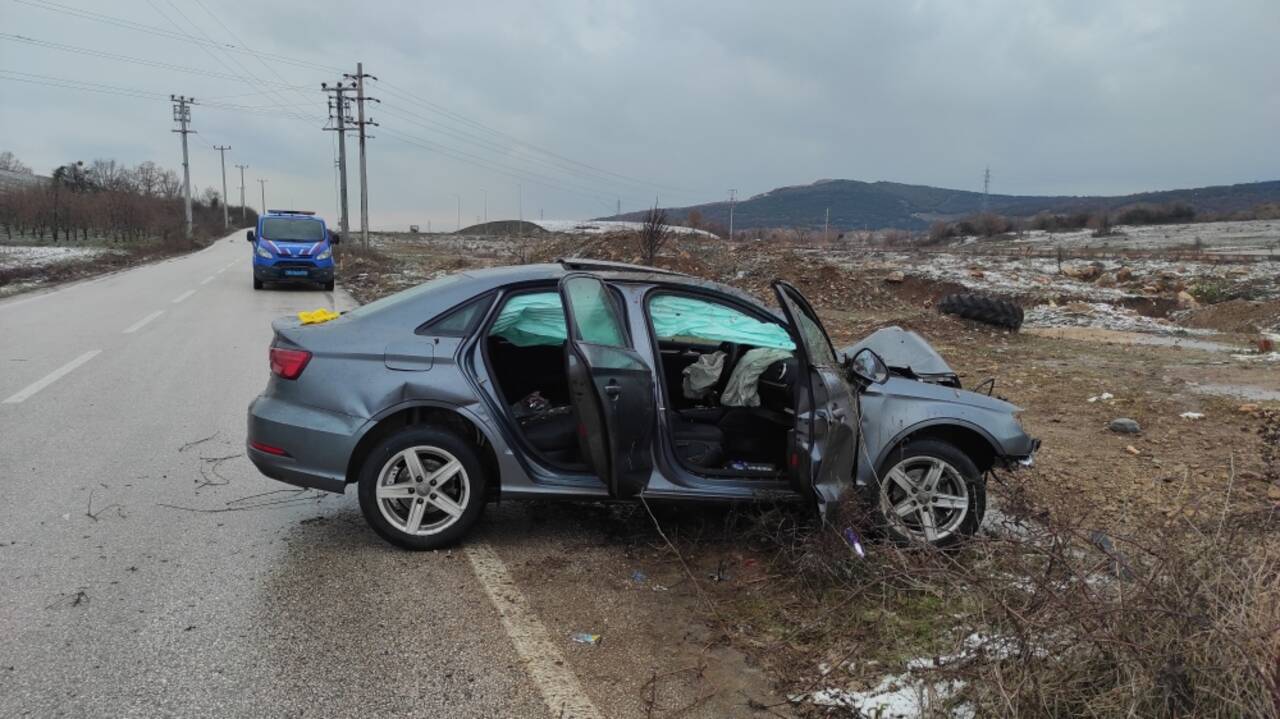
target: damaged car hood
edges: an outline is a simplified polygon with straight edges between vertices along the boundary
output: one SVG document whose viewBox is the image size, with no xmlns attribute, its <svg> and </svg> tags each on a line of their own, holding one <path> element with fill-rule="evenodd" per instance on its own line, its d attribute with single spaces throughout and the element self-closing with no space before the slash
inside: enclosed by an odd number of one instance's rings
<svg viewBox="0 0 1280 719">
<path fill-rule="evenodd" d="M 905 370 L 918 376 L 955 375 L 954 371 L 938 353 L 919 334 L 894 326 L 878 329 L 857 343 L 841 349 L 841 353 L 846 357 L 851 357 L 863 348 L 869 348 L 879 355 L 889 368 L 897 370 Z"/>
</svg>

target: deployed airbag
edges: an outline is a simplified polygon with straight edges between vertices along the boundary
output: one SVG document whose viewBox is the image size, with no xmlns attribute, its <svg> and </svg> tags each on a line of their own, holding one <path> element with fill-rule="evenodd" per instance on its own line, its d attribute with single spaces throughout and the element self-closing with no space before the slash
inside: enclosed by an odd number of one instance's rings
<svg viewBox="0 0 1280 719">
<path fill-rule="evenodd" d="M 735 366 L 721 398 L 721 405 L 726 406 L 757 407 L 761 405 L 758 389 L 758 381 L 762 373 L 774 362 L 791 357 L 792 352 L 774 348 L 756 348 L 745 353 Z"/>
<path fill-rule="evenodd" d="M 786 329 L 779 324 L 757 320 L 740 311 L 720 304 L 683 296 L 663 294 L 655 297 L 649 302 L 649 311 L 655 333 L 660 339 L 695 338 L 702 340 L 723 341 L 760 347 L 794 350 L 795 345 Z"/>
<path fill-rule="evenodd" d="M 724 370 L 725 354 L 722 350 L 700 355 L 698 360 L 690 364 L 683 369 L 682 391 L 685 398 L 695 400 L 700 399 L 707 395 L 718 382 Z"/>
<path fill-rule="evenodd" d="M 761 321 L 723 305 L 687 297 L 663 294 L 655 297 L 649 302 L 649 312 L 656 336 L 662 339 L 693 338 L 720 342 L 724 341 L 760 347 L 794 350 L 795 346 L 786 328 L 776 323 Z M 506 302 L 490 330 L 490 334 L 501 337 L 520 347 L 562 344 L 567 338 L 564 310 L 558 292 L 536 292 L 514 296 Z M 583 316 L 582 321 L 590 322 L 593 318 Z M 587 328 L 583 328 L 585 335 L 592 336 Z"/>
</svg>

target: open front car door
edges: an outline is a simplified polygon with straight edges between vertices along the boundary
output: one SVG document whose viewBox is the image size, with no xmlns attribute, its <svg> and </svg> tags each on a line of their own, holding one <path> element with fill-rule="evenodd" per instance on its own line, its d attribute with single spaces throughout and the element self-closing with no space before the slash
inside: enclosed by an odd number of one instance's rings
<svg viewBox="0 0 1280 719">
<path fill-rule="evenodd" d="M 798 356 L 806 381 L 800 396 L 795 430 L 796 444 L 790 463 L 792 478 L 800 492 L 814 499 L 823 513 L 853 486 L 856 445 L 856 397 L 848 383 L 826 331 L 811 306 L 799 291 L 785 281 L 774 281 L 773 287 L 797 339 Z"/>
<path fill-rule="evenodd" d="M 653 468 L 652 449 L 656 415 L 653 372 L 630 346 L 621 308 L 608 287 L 598 278 L 590 274 L 574 273 L 565 276 L 558 284 L 570 332 L 566 345 L 566 368 L 572 402 L 578 421 L 577 434 L 583 457 L 607 486 L 613 497 L 632 497 L 644 491 Z"/>
</svg>

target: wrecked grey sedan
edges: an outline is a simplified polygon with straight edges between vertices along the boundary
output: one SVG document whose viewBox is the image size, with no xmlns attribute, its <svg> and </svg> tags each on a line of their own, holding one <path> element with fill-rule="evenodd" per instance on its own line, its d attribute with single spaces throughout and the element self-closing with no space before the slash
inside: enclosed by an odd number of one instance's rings
<svg viewBox="0 0 1280 719">
<path fill-rule="evenodd" d="M 249 407 L 247 453 L 262 473 L 286 483 L 340 493 L 355 483 L 363 514 L 377 534 L 402 547 L 427 550 L 456 542 L 475 524 L 487 502 L 503 498 L 714 500 L 797 499 L 826 512 L 849 493 L 861 496 L 892 540 L 948 545 L 977 530 L 985 508 L 985 474 L 991 467 L 1029 464 L 1039 443 L 1022 431 L 1013 404 L 962 389 L 956 375 L 918 335 L 895 328 L 884 329 L 838 353 L 810 303 L 789 283 L 774 283 L 779 306 L 773 309 L 735 288 L 653 268 L 585 260 L 564 260 L 557 263 L 496 268 L 448 275 L 317 324 L 278 319 L 269 353 L 272 375 L 266 389 Z"/>
</svg>

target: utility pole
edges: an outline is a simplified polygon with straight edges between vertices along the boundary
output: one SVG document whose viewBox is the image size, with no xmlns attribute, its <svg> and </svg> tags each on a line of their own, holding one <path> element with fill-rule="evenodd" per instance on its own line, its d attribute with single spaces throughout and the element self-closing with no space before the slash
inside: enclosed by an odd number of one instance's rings
<svg viewBox="0 0 1280 719">
<path fill-rule="evenodd" d="M 268 180 L 266 179 L 256 179 L 260 184 L 261 193 L 262 209 L 262 213 L 265 214 L 266 213 L 265 190 L 265 185 Z"/>
<path fill-rule="evenodd" d="M 737 189 L 728 189 L 730 208 L 729 213 L 729 238 L 732 242 L 734 229 L 734 214 Z"/>
<path fill-rule="evenodd" d="M 457 211 L 456 232 L 460 231 L 461 227 L 460 225 L 461 211 L 461 198 L 460 194 L 455 193 L 455 197 L 457 200 Z"/>
<path fill-rule="evenodd" d="M 346 94 L 358 91 L 356 82 L 345 85 L 340 81 L 335 86 L 329 87 L 327 83 L 321 83 L 322 92 L 333 93 L 333 98 L 329 100 L 330 117 L 334 120 L 334 126 L 323 128 L 328 131 L 337 131 L 338 139 L 339 204 L 341 234 L 345 237 L 349 231 L 349 220 L 345 139 L 347 130 L 346 126 L 349 121 L 350 103 Z M 363 163 L 363 140 L 361 146 L 361 154 Z M 361 207 L 367 209 L 367 202 Z"/>
<path fill-rule="evenodd" d="M 248 168 L 248 165 L 237 164 L 234 166 L 240 169 L 240 201 L 242 212 L 242 223 L 247 221 L 247 211 L 245 203 L 245 185 L 244 170 Z"/>
<path fill-rule="evenodd" d="M 830 212 L 829 208 L 830 207 L 826 208 L 824 224 L 824 243 L 829 242 L 829 226 Z"/>
<path fill-rule="evenodd" d="M 984 185 L 982 203 L 982 212 L 987 213 L 988 209 L 989 186 L 990 182 L 990 171 L 989 166 L 985 169 L 984 176 Z"/>
<path fill-rule="evenodd" d="M 191 120 L 190 105 L 195 103 L 195 99 L 182 96 L 170 95 L 173 104 L 173 119 L 179 124 L 179 128 L 171 131 L 181 134 L 183 155 L 185 211 L 184 226 L 186 239 L 192 239 L 192 209 L 187 135 L 196 132 L 188 128 Z"/>
<path fill-rule="evenodd" d="M 225 151 L 230 150 L 232 146 L 219 146 L 215 145 L 213 149 L 220 151 L 222 180 L 222 200 L 224 219 L 224 229 L 229 229 L 229 221 L 227 203 L 228 198 L 225 171 Z"/>
<path fill-rule="evenodd" d="M 519 218 L 520 235 L 522 238 L 524 234 L 523 213 L 523 185 L 518 183 L 519 206 Z"/>
<path fill-rule="evenodd" d="M 486 224 L 488 222 L 487 205 L 487 190 L 482 188 L 481 190 L 483 197 L 483 220 Z"/>
<path fill-rule="evenodd" d="M 355 75 L 344 74 L 344 77 L 354 81 L 356 88 L 357 116 L 361 188 L 361 231 L 362 243 L 365 249 L 369 247 L 368 228 L 368 207 L 366 145 L 366 140 L 373 138 L 365 132 L 367 126 L 379 125 L 371 119 L 366 119 L 365 106 L 365 101 L 381 102 L 375 98 L 369 97 L 364 94 L 364 78 L 378 79 L 374 76 L 364 73 L 362 63 L 357 63 L 357 71 Z"/>
<path fill-rule="evenodd" d="M 621 212 L 621 202 L 619 196 L 616 200 L 616 206 L 615 217 L 620 218 Z"/>
</svg>

